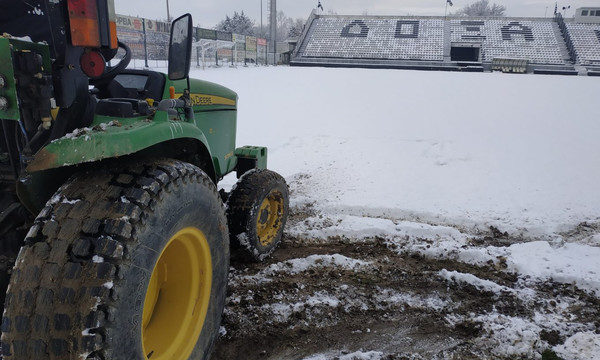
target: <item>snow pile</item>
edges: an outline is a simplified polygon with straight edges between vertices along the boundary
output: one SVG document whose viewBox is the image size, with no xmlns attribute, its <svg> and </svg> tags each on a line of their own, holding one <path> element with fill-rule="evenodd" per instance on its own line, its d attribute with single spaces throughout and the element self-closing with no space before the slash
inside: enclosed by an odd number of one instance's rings
<svg viewBox="0 0 600 360">
<path fill-rule="evenodd" d="M 488 347 L 491 345 L 497 353 L 510 356 L 520 357 L 535 358 L 543 350 L 542 345 L 538 341 L 541 328 L 535 324 L 519 317 L 510 317 L 503 315 L 493 313 L 491 314 L 479 316 L 472 320 L 482 323 L 486 335 L 476 340 Z"/>
<path fill-rule="evenodd" d="M 366 267 L 370 263 L 363 261 L 349 258 L 339 254 L 335 254 L 331 255 L 311 255 L 305 258 L 288 260 L 284 262 L 271 265 L 262 271 L 260 275 L 263 276 L 272 276 L 278 273 L 282 273 L 291 275 L 306 271 L 312 268 L 321 267 L 334 267 L 345 270 L 354 270 Z"/>
<path fill-rule="evenodd" d="M 272 314 L 271 321 L 275 323 L 287 323 L 293 320 L 290 318 L 295 314 L 302 314 L 304 320 L 300 322 L 294 321 L 291 327 L 295 327 L 301 325 L 311 325 L 320 327 L 329 325 L 336 322 L 334 319 L 329 319 L 333 316 L 328 313 L 329 309 L 335 309 L 343 302 L 340 298 L 325 291 L 319 291 L 304 299 L 299 299 L 294 303 L 285 303 L 279 302 L 271 304 L 266 304 L 261 307 L 261 311 Z"/>
<path fill-rule="evenodd" d="M 557 247 L 552 247 L 550 243 L 537 241 L 528 243 L 511 245 L 506 251 L 508 270 L 535 279 L 551 280 L 562 283 L 575 284 L 580 288 L 592 291 L 600 298 L 600 247 L 592 247 L 584 245 L 564 243 Z"/>
<path fill-rule="evenodd" d="M 576 299 L 566 297 L 553 299 L 542 299 L 533 289 L 523 288 L 515 289 L 499 285 L 492 281 L 481 279 L 473 275 L 443 269 L 437 274 L 451 283 L 473 285 L 481 291 L 486 291 L 492 293 L 493 303 L 503 302 L 498 298 L 502 294 L 510 294 L 519 298 L 526 308 L 534 308 L 542 304 L 543 312 L 536 311 L 532 316 L 523 315 L 518 317 L 504 315 L 494 311 L 486 314 L 463 316 L 453 314 L 445 317 L 452 326 L 466 322 L 480 325 L 482 332 L 475 341 L 483 348 L 492 349 L 496 353 L 511 357 L 524 357 L 537 359 L 544 350 L 551 348 L 558 354 L 567 355 L 564 359 L 588 359 L 590 354 L 600 354 L 600 335 L 589 331 L 595 329 L 594 319 L 576 319 L 571 313 L 571 309 L 584 306 Z M 539 341 L 543 334 L 553 332 L 557 334 L 567 335 L 568 339 L 563 345 L 552 346 L 545 340 Z M 525 286 L 525 282 L 520 282 L 517 287 Z"/>
<path fill-rule="evenodd" d="M 557 354 L 565 359 L 582 360 L 600 360 L 600 336 L 592 332 L 580 332 L 568 338 L 564 345 L 560 345 L 555 348 Z"/>
<path fill-rule="evenodd" d="M 483 348 L 492 348 L 494 352 L 503 356 L 535 359 L 539 359 L 541 354 L 545 349 L 552 348 L 557 354 L 565 359 L 574 360 L 587 360 L 600 359 L 600 335 L 575 326 L 571 327 L 568 323 L 563 324 L 557 328 L 563 327 L 565 332 L 576 332 L 568 338 L 564 344 L 552 347 L 545 341 L 540 341 L 540 334 L 552 328 L 556 329 L 551 319 L 546 319 L 542 316 L 537 316 L 534 322 L 521 317 L 506 316 L 495 312 L 489 314 L 481 315 L 468 319 L 458 316 L 450 316 L 446 319 L 451 323 L 457 323 L 465 320 L 480 324 L 482 328 L 482 334 L 474 341 Z M 547 320 L 551 322 L 543 322 Z"/>
<path fill-rule="evenodd" d="M 454 259 L 466 263 L 481 266 L 492 264 L 503 265 L 506 272 L 514 272 L 535 282 L 551 280 L 557 282 L 576 285 L 582 289 L 594 292 L 600 297 L 600 266 L 597 259 L 600 259 L 600 247 L 559 241 L 550 242 L 544 241 L 537 241 L 518 243 L 503 247 L 495 246 L 476 246 L 472 240 L 483 237 L 480 235 L 463 233 L 456 228 L 405 221 L 344 215 L 321 216 L 312 217 L 288 230 L 291 235 L 301 238 L 305 237 L 324 240 L 336 236 L 344 236 L 358 242 L 377 236 L 384 237 L 400 252 L 418 253 L 429 257 Z"/>
<path fill-rule="evenodd" d="M 470 284 L 476 287 L 481 290 L 491 292 L 511 292 L 512 290 L 505 286 L 501 286 L 491 281 L 481 279 L 471 274 L 460 273 L 456 271 L 450 271 L 443 269 L 437 274 L 447 280 L 453 282 Z"/>
<path fill-rule="evenodd" d="M 396 227 L 389 219 L 382 219 L 352 216 L 348 215 L 340 215 L 324 217 L 323 216 L 311 217 L 305 220 L 303 224 L 286 229 L 291 234 L 299 237 L 318 238 L 336 237 L 340 236 L 356 238 L 362 238 L 388 235 L 394 231 Z"/>
<path fill-rule="evenodd" d="M 484 248 L 465 247 L 458 253 L 458 259 L 464 262 L 479 265 L 501 262 L 500 266 L 505 266 L 507 272 L 513 272 L 533 283 L 544 281 L 553 281 L 566 284 L 573 284 L 581 289 L 593 292 L 600 298 L 600 266 L 598 260 L 600 256 L 600 248 L 566 243 L 553 248 L 549 242 L 537 241 L 533 242 L 512 245 L 508 247 L 499 247 L 491 246 Z"/>
<path fill-rule="evenodd" d="M 449 300 L 442 299 L 438 296 L 426 296 L 409 293 L 400 293 L 394 290 L 388 289 L 378 289 L 378 291 L 374 293 L 373 298 L 380 304 L 384 304 L 389 307 L 390 306 L 406 305 L 413 308 L 424 309 L 430 309 L 436 311 L 440 311 L 450 307 L 453 305 Z"/>
<path fill-rule="evenodd" d="M 268 277 L 279 276 L 285 276 L 298 274 L 315 268 L 334 267 L 340 270 L 356 271 L 360 271 L 370 266 L 370 262 L 349 258 L 339 254 L 331 255 L 311 255 L 305 258 L 287 260 L 283 262 L 273 264 L 262 270 L 258 274 L 249 276 L 245 275 L 233 274 L 229 280 L 237 283 L 250 281 L 259 282 L 269 281 Z"/>
</svg>

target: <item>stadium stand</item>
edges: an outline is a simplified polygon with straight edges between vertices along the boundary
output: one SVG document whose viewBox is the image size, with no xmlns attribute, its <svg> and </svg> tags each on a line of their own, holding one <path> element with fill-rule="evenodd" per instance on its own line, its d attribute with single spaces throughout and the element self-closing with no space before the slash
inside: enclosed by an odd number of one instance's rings
<svg viewBox="0 0 600 360">
<path fill-rule="evenodd" d="M 444 21 L 427 19 L 419 20 L 396 18 L 373 18 L 357 19 L 342 17 L 320 17 L 312 24 L 313 30 L 309 41 L 304 49 L 303 56 L 317 58 L 379 59 L 397 60 L 401 59 L 406 60 L 443 61 Z"/>
<path fill-rule="evenodd" d="M 567 32 L 568 32 L 572 47 L 575 53 L 577 62 L 582 65 L 600 65 L 600 24 L 587 24 L 565 23 Z"/>
<path fill-rule="evenodd" d="M 310 66 L 375 67 L 473 71 L 490 71 L 495 70 L 549 74 L 561 73 L 569 75 L 594 71 L 598 71 L 600 64 L 600 24 L 575 24 L 572 19 L 566 20 L 559 16 L 555 18 L 498 18 L 414 17 L 317 15 L 313 11 L 291 57 L 291 65 Z"/>
<path fill-rule="evenodd" d="M 553 27 L 554 23 L 549 21 L 529 21 L 505 19 L 500 20 L 494 19 L 483 19 L 479 20 L 451 20 L 451 26 L 452 32 L 451 41 L 456 42 L 472 41 L 481 43 L 483 59 L 486 62 L 491 62 L 496 58 L 508 58 L 525 59 L 532 63 L 561 65 L 565 64 Z"/>
</svg>

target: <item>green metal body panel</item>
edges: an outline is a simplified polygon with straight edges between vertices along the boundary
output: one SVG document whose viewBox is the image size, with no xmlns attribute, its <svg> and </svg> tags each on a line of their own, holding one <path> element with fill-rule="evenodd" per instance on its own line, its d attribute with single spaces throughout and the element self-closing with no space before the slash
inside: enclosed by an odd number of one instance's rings
<svg viewBox="0 0 600 360">
<path fill-rule="evenodd" d="M 235 92 L 223 86 L 211 82 L 195 79 L 190 79 L 190 96 L 194 113 L 195 124 L 202 132 L 206 138 L 217 176 L 222 177 L 235 169 L 236 162 L 234 155 L 236 139 L 237 117 L 237 103 L 238 97 Z M 173 82 L 167 81 L 163 98 L 168 98 L 169 87 L 173 85 L 177 98 L 187 87 L 187 82 L 183 80 Z"/>
<path fill-rule="evenodd" d="M 50 73 L 51 69 L 49 50 L 47 45 L 14 39 L 0 37 L 0 75 L 4 78 L 5 86 L 0 89 L 0 97 L 4 97 L 8 101 L 8 106 L 6 110 L 0 109 L 0 119 L 20 120 L 20 116 L 13 62 L 13 52 L 18 51 L 30 51 L 34 50 L 38 53 L 42 55 L 44 71 Z"/>
<path fill-rule="evenodd" d="M 135 154 L 159 156 L 174 149 L 195 149 L 202 153 L 186 153 L 186 156 L 203 156 L 199 161 L 206 166 L 211 166 L 215 182 L 236 169 L 240 173 L 254 167 L 267 168 L 267 148 L 246 146 L 236 150 L 237 105 L 238 97 L 234 91 L 220 85 L 191 78 L 189 84 L 193 116 L 187 118 L 183 109 L 178 109 L 178 115 L 174 116 L 173 112 L 156 110 L 151 115 L 123 118 L 96 114 L 90 127 L 78 129 L 48 144 L 37 152 L 27 166 L 28 177 L 17 183 L 17 192 L 21 200 L 32 213 L 37 213 L 58 186 L 76 170 L 75 165 L 84 165 L 103 160 Z M 14 51 L 33 50 L 43 55 L 45 72 L 51 69 L 48 45 L 0 38 L 0 73 L 5 79 L 6 86 L 0 89 L 0 95 L 8 100 L 9 107 L 0 113 L 0 119 L 20 120 L 19 107 L 13 65 Z M 166 80 L 162 99 L 170 99 L 170 86 L 175 89 L 175 98 L 179 98 L 189 86 L 187 80 L 170 81 L 165 74 Z"/>
<path fill-rule="evenodd" d="M 158 111 L 151 117 L 121 118 L 96 115 L 91 126 L 84 129 L 78 129 L 60 139 L 54 141 L 39 151 L 26 169 L 32 172 L 96 161 L 137 153 L 154 145 L 168 141 L 179 139 L 194 139 L 200 141 L 207 149 L 211 156 L 216 178 L 220 178 L 234 170 L 236 163 L 235 155 L 237 94 L 227 88 L 209 82 L 193 79 L 191 83 L 194 118 L 188 119 L 181 115 L 179 120 L 170 120 L 166 111 Z M 171 82 L 167 80 L 163 97 L 168 99 L 170 86 L 174 86 L 176 93 L 182 93 L 187 86 L 186 81 Z"/>
<path fill-rule="evenodd" d="M 126 119 L 100 116 L 96 117 L 92 127 L 77 130 L 59 139 L 52 142 L 38 152 L 27 168 L 28 172 L 32 172 L 96 161 L 132 154 L 161 142 L 181 138 L 194 138 L 207 145 L 207 141 L 200 129 L 193 124 L 182 121 L 166 120 L 166 114 L 157 113 L 154 120 L 149 120 L 144 117 Z M 163 121 L 155 119 L 164 117 Z"/>
<path fill-rule="evenodd" d="M 243 146 L 235 150 L 235 154 L 236 158 L 241 159 L 251 159 L 256 160 L 256 168 L 261 169 L 266 169 L 267 165 L 267 159 L 268 151 L 266 147 L 254 146 Z"/>
</svg>

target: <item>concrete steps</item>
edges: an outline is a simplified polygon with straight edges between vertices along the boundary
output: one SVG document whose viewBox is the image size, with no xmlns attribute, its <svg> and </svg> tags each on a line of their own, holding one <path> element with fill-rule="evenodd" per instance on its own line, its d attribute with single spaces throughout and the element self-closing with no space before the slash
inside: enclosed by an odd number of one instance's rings
<svg viewBox="0 0 600 360">
<path fill-rule="evenodd" d="M 556 36 L 556 37 L 561 54 L 566 63 L 572 63 L 576 59 L 571 59 L 566 43 L 565 37 L 560 29 L 559 25 L 555 22 L 553 22 L 552 25 L 553 30 Z"/>
</svg>

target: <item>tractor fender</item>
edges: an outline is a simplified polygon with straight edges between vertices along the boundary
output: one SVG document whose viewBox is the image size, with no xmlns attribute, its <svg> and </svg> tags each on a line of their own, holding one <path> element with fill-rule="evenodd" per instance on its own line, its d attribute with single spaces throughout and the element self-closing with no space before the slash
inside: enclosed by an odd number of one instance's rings
<svg viewBox="0 0 600 360">
<path fill-rule="evenodd" d="M 183 121 L 154 121 L 146 119 L 142 119 L 125 124 L 113 119 L 90 128 L 77 129 L 73 132 L 53 141 L 41 149 L 28 164 L 26 170 L 31 173 L 68 166 L 76 165 L 134 154 L 158 144 L 179 139 L 194 139 L 199 141 L 207 148 L 209 155 L 211 151 L 207 139 L 203 132 L 194 124 Z"/>
</svg>

